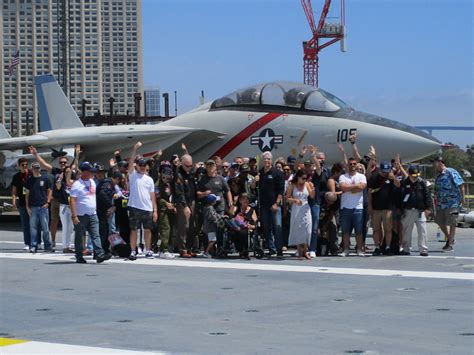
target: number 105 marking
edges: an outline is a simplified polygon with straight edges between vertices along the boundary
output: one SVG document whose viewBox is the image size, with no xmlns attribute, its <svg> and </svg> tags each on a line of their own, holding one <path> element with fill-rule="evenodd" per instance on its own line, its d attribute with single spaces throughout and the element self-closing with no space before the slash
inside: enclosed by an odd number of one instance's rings
<svg viewBox="0 0 474 355">
<path fill-rule="evenodd" d="M 337 132 L 337 142 L 346 142 L 350 136 L 356 133 L 358 129 L 354 128 L 350 128 L 352 129 L 339 129 Z"/>
</svg>

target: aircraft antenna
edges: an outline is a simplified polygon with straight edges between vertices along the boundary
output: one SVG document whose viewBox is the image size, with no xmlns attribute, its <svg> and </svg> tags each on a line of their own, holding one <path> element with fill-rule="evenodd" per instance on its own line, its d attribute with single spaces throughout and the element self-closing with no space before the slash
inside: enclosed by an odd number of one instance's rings
<svg viewBox="0 0 474 355">
<path fill-rule="evenodd" d="M 318 24 L 316 25 L 312 8 L 311 0 L 300 0 L 312 33 L 312 38 L 308 41 L 303 41 L 303 47 L 304 55 L 303 59 L 304 83 L 311 86 L 318 87 L 319 52 L 324 48 L 341 40 L 341 51 L 345 53 L 345 0 L 341 0 L 341 12 L 339 22 L 335 23 L 330 23 L 326 22 L 327 17 L 331 3 L 331 0 L 325 0 L 324 4 Z M 324 43 L 320 44 L 320 40 L 325 38 L 330 39 L 330 40 Z"/>
</svg>

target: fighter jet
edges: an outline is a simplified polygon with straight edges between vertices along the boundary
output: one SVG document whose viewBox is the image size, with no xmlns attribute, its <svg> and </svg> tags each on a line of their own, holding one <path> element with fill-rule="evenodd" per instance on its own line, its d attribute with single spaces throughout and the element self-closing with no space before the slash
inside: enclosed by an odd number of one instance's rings
<svg viewBox="0 0 474 355">
<path fill-rule="evenodd" d="M 360 152 L 368 151 L 370 144 L 376 147 L 379 159 L 388 159 L 399 153 L 403 161 L 413 161 L 440 150 L 440 142 L 426 133 L 404 124 L 366 113 L 358 112 L 333 95 L 323 90 L 297 83 L 281 82 L 262 84 L 242 89 L 203 105 L 189 112 L 158 124 L 148 125 L 125 125 L 84 127 L 57 82 L 52 75 L 42 75 L 35 79 L 41 131 L 31 136 L 0 139 L 0 150 L 23 149 L 32 144 L 40 149 L 71 149 L 76 144 L 81 144 L 85 159 L 104 163 L 111 157 L 111 153 L 117 149 L 127 150 L 140 140 L 143 144 L 140 153 L 147 158 L 162 149 L 165 157 L 180 151 L 181 142 L 186 143 L 189 152 L 197 160 L 204 160 L 215 155 L 227 160 L 236 155 L 253 157 L 270 150 L 275 156 L 295 155 L 303 145 L 313 144 L 326 153 L 326 161 L 331 162 L 341 161 L 337 144 L 349 145 L 349 136 L 357 132 Z"/>
</svg>

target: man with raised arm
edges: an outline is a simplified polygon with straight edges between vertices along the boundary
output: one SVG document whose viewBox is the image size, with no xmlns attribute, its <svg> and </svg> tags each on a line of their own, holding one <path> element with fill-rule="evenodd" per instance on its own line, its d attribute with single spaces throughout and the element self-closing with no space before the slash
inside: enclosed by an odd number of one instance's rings
<svg viewBox="0 0 474 355">
<path fill-rule="evenodd" d="M 130 192 L 128 204 L 130 228 L 131 229 L 130 238 L 131 253 L 129 259 L 136 260 L 137 230 L 143 224 L 146 250 L 145 258 L 153 258 L 153 252 L 151 249 L 151 230 L 158 217 L 154 183 L 152 178 L 146 174 L 147 166 L 145 159 L 141 158 L 136 161 L 136 170 L 134 164 L 136 157 L 136 151 L 142 146 L 142 142 L 137 142 L 134 146 L 128 164 L 128 172 L 129 188 Z"/>
</svg>

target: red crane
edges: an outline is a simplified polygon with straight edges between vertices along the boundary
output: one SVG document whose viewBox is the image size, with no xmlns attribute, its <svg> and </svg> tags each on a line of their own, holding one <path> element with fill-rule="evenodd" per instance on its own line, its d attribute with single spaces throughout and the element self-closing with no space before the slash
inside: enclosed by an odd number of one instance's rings
<svg viewBox="0 0 474 355">
<path fill-rule="evenodd" d="M 303 41 L 304 58 L 304 63 L 303 67 L 304 71 L 304 83 L 318 88 L 318 70 L 319 52 L 324 48 L 341 40 L 341 51 L 345 51 L 344 44 L 345 14 L 345 0 L 341 0 L 341 11 L 340 22 L 336 24 L 325 23 L 331 2 L 331 0 L 325 0 L 325 2 L 317 27 L 316 26 L 312 7 L 311 0 L 300 0 L 310 27 L 312 34 L 312 38 L 308 41 Z M 320 39 L 324 38 L 330 38 L 332 39 L 324 43 L 320 44 Z"/>
</svg>

